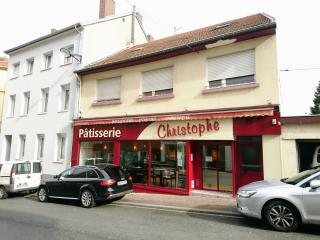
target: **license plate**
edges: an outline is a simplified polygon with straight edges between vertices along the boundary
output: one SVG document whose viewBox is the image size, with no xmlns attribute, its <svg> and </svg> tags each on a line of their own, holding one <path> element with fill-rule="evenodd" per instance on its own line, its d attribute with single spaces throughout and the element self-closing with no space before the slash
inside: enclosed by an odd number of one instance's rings
<svg viewBox="0 0 320 240">
<path fill-rule="evenodd" d="M 120 186 L 127 184 L 127 180 L 122 180 L 124 181 L 119 181 L 118 180 L 117 185 Z"/>
</svg>

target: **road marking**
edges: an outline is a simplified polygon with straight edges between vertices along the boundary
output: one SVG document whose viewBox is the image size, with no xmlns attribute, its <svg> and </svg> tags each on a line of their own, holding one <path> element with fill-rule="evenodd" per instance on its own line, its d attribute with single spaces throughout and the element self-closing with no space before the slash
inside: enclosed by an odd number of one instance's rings
<svg viewBox="0 0 320 240">
<path fill-rule="evenodd" d="M 124 203 L 119 204 L 115 203 L 112 203 L 108 205 L 111 205 L 121 207 L 137 208 L 153 210 L 168 212 L 183 213 L 189 213 L 197 215 L 214 216 L 216 216 L 228 218 L 233 218 L 242 219 L 245 217 L 241 216 L 236 216 L 226 215 L 218 213 L 212 213 L 214 212 L 208 213 L 202 212 L 198 212 L 194 210 L 186 210 L 168 209 L 154 207 L 144 206 L 122 204 Z"/>
</svg>

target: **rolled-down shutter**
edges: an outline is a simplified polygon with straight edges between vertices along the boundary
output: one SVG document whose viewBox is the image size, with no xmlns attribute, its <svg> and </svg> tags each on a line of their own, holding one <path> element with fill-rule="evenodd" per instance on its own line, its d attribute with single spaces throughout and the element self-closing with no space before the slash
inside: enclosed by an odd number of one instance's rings
<svg viewBox="0 0 320 240">
<path fill-rule="evenodd" d="M 121 77 L 114 77 L 116 78 L 111 78 L 98 80 L 97 99 L 98 100 L 109 100 L 120 99 L 120 93 L 121 89 L 120 85 Z"/>
<path fill-rule="evenodd" d="M 255 54 L 254 50 L 247 51 L 226 55 L 208 59 L 208 81 L 220 80 L 225 79 L 253 75 L 255 74 Z"/>
<path fill-rule="evenodd" d="M 165 68 L 144 72 L 143 74 L 142 91 L 145 92 L 155 91 L 168 89 L 172 89 L 173 87 L 173 81 L 172 77 L 173 73 L 173 67 L 167 67 L 169 68 Z"/>
</svg>

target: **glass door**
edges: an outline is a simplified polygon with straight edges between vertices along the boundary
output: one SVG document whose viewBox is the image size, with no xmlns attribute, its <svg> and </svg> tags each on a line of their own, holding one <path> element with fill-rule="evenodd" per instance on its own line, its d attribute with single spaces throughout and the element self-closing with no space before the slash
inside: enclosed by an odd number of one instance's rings
<svg viewBox="0 0 320 240">
<path fill-rule="evenodd" d="M 231 145 L 229 144 L 213 142 L 209 142 L 202 145 L 202 181 L 203 189 L 219 191 L 232 191 L 232 154 Z"/>
</svg>

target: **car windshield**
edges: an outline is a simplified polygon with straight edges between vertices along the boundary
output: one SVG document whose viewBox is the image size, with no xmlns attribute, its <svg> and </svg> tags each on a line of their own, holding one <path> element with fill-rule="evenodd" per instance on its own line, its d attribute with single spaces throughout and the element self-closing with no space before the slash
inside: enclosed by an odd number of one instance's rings
<svg viewBox="0 0 320 240">
<path fill-rule="evenodd" d="M 311 169 L 301 172 L 298 174 L 294 176 L 289 178 L 284 179 L 280 180 L 285 183 L 294 185 L 307 178 L 315 173 L 319 172 L 320 170 L 320 166 L 318 166 Z"/>
</svg>

